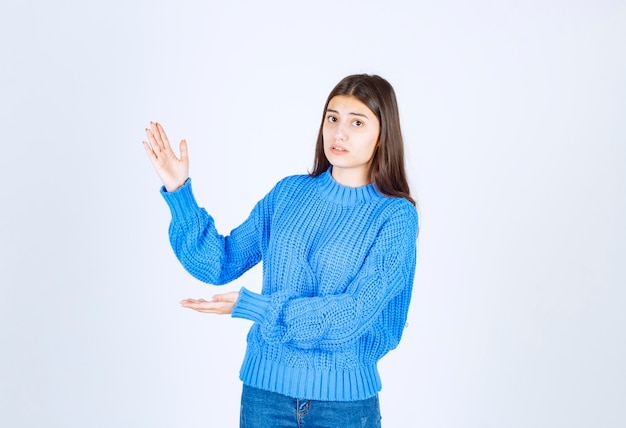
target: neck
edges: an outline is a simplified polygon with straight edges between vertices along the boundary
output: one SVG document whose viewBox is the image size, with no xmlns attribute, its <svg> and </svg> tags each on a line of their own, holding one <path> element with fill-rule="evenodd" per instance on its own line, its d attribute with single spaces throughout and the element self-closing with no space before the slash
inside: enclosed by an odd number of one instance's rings
<svg viewBox="0 0 626 428">
<path fill-rule="evenodd" d="M 339 168 L 333 166 L 331 173 L 334 180 L 338 183 L 344 186 L 351 187 L 359 187 L 367 185 L 371 183 L 369 176 L 368 171 L 363 171 L 355 169 Z"/>
</svg>

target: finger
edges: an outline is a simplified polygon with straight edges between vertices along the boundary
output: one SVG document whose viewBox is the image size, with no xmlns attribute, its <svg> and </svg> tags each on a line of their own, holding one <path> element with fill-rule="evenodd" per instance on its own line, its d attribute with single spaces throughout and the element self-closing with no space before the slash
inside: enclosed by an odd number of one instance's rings
<svg viewBox="0 0 626 428">
<path fill-rule="evenodd" d="M 158 134 L 163 148 L 167 151 L 172 151 L 170 143 L 164 130 L 160 123 L 156 122 L 158 123 L 155 123 L 155 128 Z"/>
<path fill-rule="evenodd" d="M 192 302 L 194 303 L 189 303 L 182 306 L 189 309 L 192 309 L 199 312 L 210 313 L 219 313 L 220 309 L 219 307 L 214 304 L 207 304 L 208 302 L 201 303 L 197 302 Z"/>
<path fill-rule="evenodd" d="M 204 299 L 200 299 L 186 298 L 188 299 L 184 299 L 179 303 L 182 304 L 193 304 L 200 303 L 204 301 Z"/>
<path fill-rule="evenodd" d="M 159 132 L 158 127 L 156 122 L 150 122 L 150 130 L 149 134 L 153 137 L 152 138 L 151 142 L 155 142 L 154 143 L 158 148 L 161 152 L 165 149 L 163 140 L 160 133 Z"/>
<path fill-rule="evenodd" d="M 212 302 L 205 302 L 201 303 L 197 302 L 191 302 L 186 304 L 182 306 L 196 311 L 205 313 L 222 314 L 226 314 L 232 312 L 232 303 Z"/>
<path fill-rule="evenodd" d="M 144 141 L 142 141 L 142 144 L 152 163 L 154 164 L 157 160 L 157 158 L 152 148 L 148 142 Z"/>
<path fill-rule="evenodd" d="M 155 147 L 155 151 L 157 154 L 162 153 L 167 153 L 167 147 L 158 128 L 157 122 L 150 122 L 150 129 L 146 131 L 149 136 L 151 144 Z"/>
<path fill-rule="evenodd" d="M 188 148 L 186 140 L 182 139 L 180 143 L 179 148 L 181 161 L 186 162 L 188 161 Z"/>
<path fill-rule="evenodd" d="M 153 151 L 157 158 L 160 156 L 161 151 L 161 147 L 159 143 L 158 143 L 154 133 L 152 129 L 150 129 L 146 128 L 145 130 L 148 138 L 148 141 Z"/>
</svg>

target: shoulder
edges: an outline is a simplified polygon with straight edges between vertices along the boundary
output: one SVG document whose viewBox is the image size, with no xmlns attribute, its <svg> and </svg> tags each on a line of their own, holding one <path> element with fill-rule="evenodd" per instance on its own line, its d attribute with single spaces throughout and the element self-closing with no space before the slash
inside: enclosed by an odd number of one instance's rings
<svg viewBox="0 0 626 428">
<path fill-rule="evenodd" d="M 311 185 L 313 178 L 307 175 L 292 175 L 279 180 L 263 198 L 257 203 L 257 207 L 268 211 L 273 212 L 277 209 L 283 209 L 289 206 L 295 201 L 300 200 L 309 196 L 313 186 Z"/>
<path fill-rule="evenodd" d="M 307 183 L 312 183 L 315 178 L 307 174 L 299 174 L 297 175 L 291 175 L 284 178 L 279 181 L 276 185 L 276 187 L 289 186 L 296 186 L 301 185 Z"/>
<path fill-rule="evenodd" d="M 382 223 L 391 223 L 396 227 L 404 230 L 408 233 L 417 235 L 417 232 L 419 228 L 419 214 L 417 208 L 405 198 L 391 197 L 384 196 L 381 202 L 381 208 L 380 217 Z"/>
<path fill-rule="evenodd" d="M 293 175 L 285 177 L 278 182 L 276 184 L 270 193 L 280 197 L 291 196 L 296 196 L 300 193 L 308 191 L 311 187 L 315 179 L 308 175 L 301 174 L 299 175 Z"/>
<path fill-rule="evenodd" d="M 384 207 L 384 211 L 387 215 L 392 216 L 403 217 L 407 219 L 411 219 L 417 222 L 419 215 L 416 207 L 408 200 L 404 198 L 383 196 L 383 199 L 382 203 Z"/>
</svg>

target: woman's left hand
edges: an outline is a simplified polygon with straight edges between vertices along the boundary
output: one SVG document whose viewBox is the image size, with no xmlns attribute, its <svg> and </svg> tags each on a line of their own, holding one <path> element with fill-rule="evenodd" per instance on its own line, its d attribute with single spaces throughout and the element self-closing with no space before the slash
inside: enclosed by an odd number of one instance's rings
<svg viewBox="0 0 626 428">
<path fill-rule="evenodd" d="M 205 313 L 222 314 L 231 314 L 234 306 L 239 296 L 239 292 L 229 292 L 222 294 L 214 295 L 211 300 L 199 299 L 190 299 L 192 298 L 185 299 L 180 302 L 181 306 Z"/>
</svg>

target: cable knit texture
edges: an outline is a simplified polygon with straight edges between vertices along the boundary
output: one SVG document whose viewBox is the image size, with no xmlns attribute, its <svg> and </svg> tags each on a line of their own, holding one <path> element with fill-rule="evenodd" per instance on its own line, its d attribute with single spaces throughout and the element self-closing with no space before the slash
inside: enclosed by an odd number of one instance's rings
<svg viewBox="0 0 626 428">
<path fill-rule="evenodd" d="M 415 271 L 418 219 L 416 209 L 406 199 L 385 197 L 371 185 L 355 188 L 342 186 L 333 179 L 330 170 L 315 178 L 305 175 L 287 177 L 278 183 L 253 209 L 248 219 L 227 236 L 218 234 L 211 216 L 196 204 L 189 181 L 175 192 L 161 191 L 171 210 L 170 241 L 175 253 L 185 268 L 195 277 L 205 282 L 218 285 L 234 280 L 258 262 L 263 260 L 263 284 L 261 295 L 243 287 L 231 316 L 253 320 L 240 377 L 245 384 L 302 399 L 345 401 L 362 400 L 374 395 L 382 388 L 376 365 L 379 359 L 399 343 L 406 320 Z"/>
</svg>

